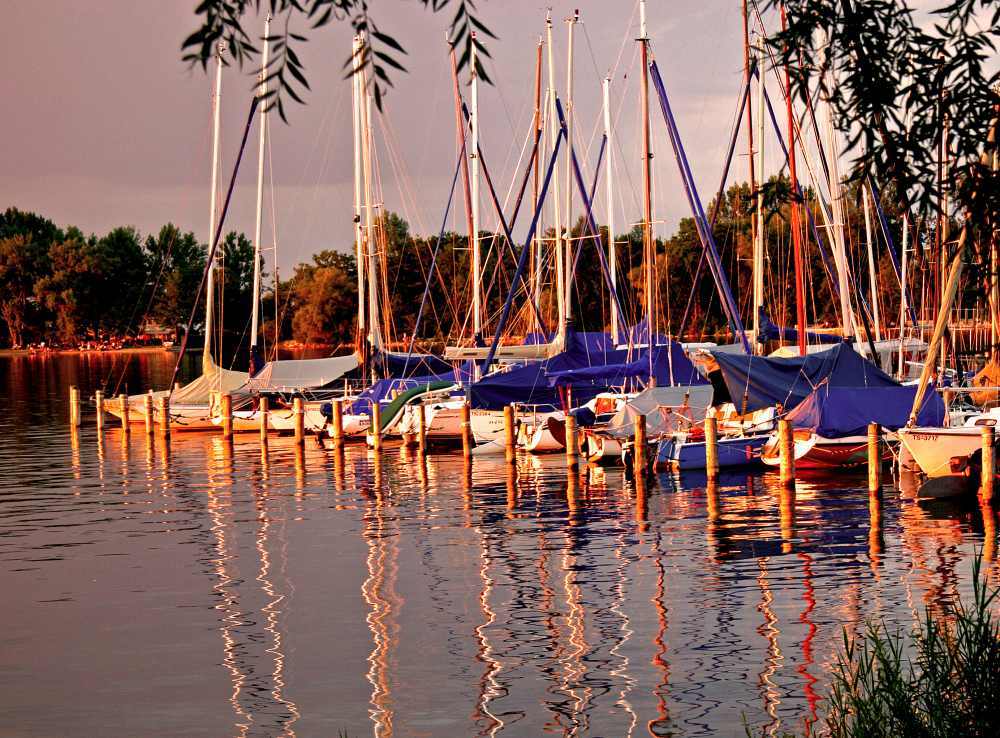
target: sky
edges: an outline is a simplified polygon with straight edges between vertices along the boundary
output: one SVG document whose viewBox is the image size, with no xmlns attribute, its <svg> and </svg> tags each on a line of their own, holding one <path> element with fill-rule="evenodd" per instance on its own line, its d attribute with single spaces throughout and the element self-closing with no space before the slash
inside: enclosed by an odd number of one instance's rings
<svg viewBox="0 0 1000 738">
<path fill-rule="evenodd" d="M 198 26 L 193 3 L 114 0 L 94 2 L 7 3 L 0 94 L 6 105 L 3 165 L 0 169 L 0 205 L 37 211 L 56 222 L 100 234 L 117 225 L 132 225 L 145 235 L 170 221 L 208 241 L 211 140 L 210 75 L 181 61 L 181 41 Z M 307 33 L 309 42 L 298 46 L 312 88 L 303 107 L 288 100 L 289 125 L 271 116 L 265 246 L 277 242 L 278 264 L 285 271 L 323 248 L 348 249 L 352 243 L 352 177 L 351 90 L 341 68 L 350 51 L 351 29 L 343 22 Z M 406 217 L 415 233 L 432 235 L 440 228 L 455 160 L 454 110 L 445 36 L 450 12 L 432 13 L 411 0 L 380 0 L 370 5 L 377 24 L 405 46 L 407 74 L 397 72 L 376 130 L 385 207 Z M 707 203 L 718 185 L 742 80 L 742 26 L 739 0 L 649 0 L 648 21 L 652 52 L 659 63 L 702 200 Z M 615 137 L 616 232 L 625 232 L 641 211 L 637 4 L 627 1 L 552 2 L 557 87 L 565 97 L 566 19 L 578 6 L 574 86 L 575 142 L 591 176 L 599 142 L 601 80 L 610 70 Z M 482 148 L 499 190 L 508 190 L 532 116 L 535 48 L 544 27 L 546 4 L 529 0 L 483 0 L 479 16 L 499 38 L 487 41 L 492 57 L 486 67 L 497 85 L 480 90 Z M 654 149 L 654 219 L 659 233 L 669 234 L 688 210 L 656 100 L 651 102 Z M 252 95 L 254 70 L 230 68 L 224 72 L 222 98 L 222 180 L 228 182 Z M 256 144 L 249 146 L 226 227 L 253 233 Z M 734 164 L 734 178 L 746 179 L 746 156 L 740 153 Z M 461 208 L 449 218 L 449 228 L 465 230 Z M 602 180 L 596 216 L 606 221 Z M 263 30 L 263 19 L 251 16 L 246 27 Z M 522 215 L 514 236 L 522 237 L 528 221 Z M 491 229 L 496 220 L 484 216 L 484 226 Z"/>
</svg>

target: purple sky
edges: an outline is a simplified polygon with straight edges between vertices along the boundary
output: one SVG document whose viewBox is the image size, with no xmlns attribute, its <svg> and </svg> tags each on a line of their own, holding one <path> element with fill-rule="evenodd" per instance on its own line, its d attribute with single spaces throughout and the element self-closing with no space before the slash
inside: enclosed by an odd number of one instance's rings
<svg viewBox="0 0 1000 738">
<path fill-rule="evenodd" d="M 169 220 L 207 240 L 210 163 L 210 77 L 181 63 L 180 42 L 197 25 L 191 3 L 105 0 L 98 4 L 56 0 L 44 3 L 10 3 L 5 9 L 4 75 L 0 76 L 0 94 L 6 102 L 4 162 L 0 170 L 0 206 L 14 205 L 99 234 L 116 225 L 131 224 L 146 234 Z M 350 26 L 336 24 L 310 34 L 310 42 L 299 47 L 313 89 L 304 108 L 289 101 L 290 126 L 273 116 L 271 148 L 280 265 L 286 269 L 322 248 L 346 248 L 352 242 L 350 88 L 340 69 L 350 50 Z M 401 0 L 381 0 L 373 4 L 374 18 L 409 49 L 408 74 L 396 74 L 385 112 L 406 177 L 397 177 L 378 128 L 385 205 L 407 217 L 416 233 L 437 232 L 454 163 L 454 117 L 444 35 L 449 13 L 433 14 Z M 703 200 L 708 200 L 718 182 L 743 70 L 739 0 L 649 2 L 649 31 Z M 600 80 L 621 56 L 612 81 L 612 109 L 618 111 L 616 153 L 619 202 L 615 217 L 619 233 L 638 217 L 640 192 L 636 37 L 639 17 L 631 2 L 553 2 L 557 72 L 561 94 L 564 88 L 566 25 L 561 21 L 579 6 L 582 23 L 577 32 L 576 116 L 578 149 L 587 150 L 600 117 Z M 530 121 L 535 43 L 544 29 L 545 4 L 492 0 L 479 3 L 482 18 L 500 38 L 489 43 L 493 58 L 488 67 L 498 86 L 480 88 L 484 153 L 500 189 L 506 190 Z M 669 233 L 687 209 L 655 101 L 652 110 L 655 158 L 654 213 L 660 232 Z M 223 79 L 223 178 L 229 176 L 251 96 L 252 77 L 232 68 Z M 249 147 L 228 225 L 252 233 L 256 146 Z M 734 177 L 745 179 L 745 155 L 735 163 Z M 521 220 L 514 236 L 524 233 L 526 219 Z M 602 194 L 597 215 L 606 218 Z M 589 149 L 590 170 L 598 149 Z M 465 229 L 460 212 L 454 228 Z"/>
</svg>

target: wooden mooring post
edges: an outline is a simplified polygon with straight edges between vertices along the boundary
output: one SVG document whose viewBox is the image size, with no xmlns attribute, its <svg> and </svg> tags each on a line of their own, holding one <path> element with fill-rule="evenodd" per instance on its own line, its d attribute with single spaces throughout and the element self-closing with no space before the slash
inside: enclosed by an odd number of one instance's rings
<svg viewBox="0 0 1000 738">
<path fill-rule="evenodd" d="M 473 446 L 473 437 L 471 425 L 471 406 L 467 400 L 462 406 L 461 413 L 461 430 L 463 451 L 463 455 L 466 459 L 471 458 Z"/>
<path fill-rule="evenodd" d="M 304 425 L 304 405 L 302 397 L 294 397 L 293 402 L 294 438 L 296 446 L 303 444 L 305 432 Z"/>
<path fill-rule="evenodd" d="M 332 437 L 336 446 L 342 445 L 344 439 L 343 435 L 343 400 L 339 399 L 333 401 L 332 410 Z"/>
<path fill-rule="evenodd" d="M 714 480 L 718 477 L 719 469 L 718 442 L 718 429 L 717 420 L 714 415 L 709 415 L 705 421 L 705 445 L 706 467 L 706 475 L 709 480 Z"/>
<path fill-rule="evenodd" d="M 882 469 L 881 444 L 881 429 L 878 423 L 873 422 L 868 425 L 867 436 L 868 468 L 868 487 L 870 494 L 877 494 L 881 491 L 882 483 L 881 475 Z"/>
<path fill-rule="evenodd" d="M 258 397 L 258 409 L 259 431 L 259 435 L 261 443 L 267 444 L 269 420 L 269 398 L 263 395 Z"/>
<path fill-rule="evenodd" d="M 121 416 L 122 429 L 125 434 L 129 433 L 130 418 L 129 415 L 130 410 L 127 395 L 123 394 L 119 394 L 118 399 Z"/>
<path fill-rule="evenodd" d="M 423 457 L 427 454 L 426 416 L 424 403 L 418 403 L 416 408 L 418 423 L 418 451 L 420 456 Z"/>
<path fill-rule="evenodd" d="M 220 398 L 220 412 L 222 420 L 222 430 L 224 439 L 231 440 L 233 435 L 232 396 L 228 393 L 221 393 Z"/>
<path fill-rule="evenodd" d="M 645 480 L 647 465 L 646 457 L 647 449 L 647 434 L 646 417 L 640 414 L 635 418 L 634 425 L 633 450 L 633 470 L 635 478 Z"/>
<path fill-rule="evenodd" d="M 511 464 L 516 461 L 515 432 L 515 410 L 513 405 L 508 405 L 504 407 L 504 434 L 505 456 L 506 463 Z"/>
<path fill-rule="evenodd" d="M 781 418 L 778 422 L 779 454 L 779 461 L 780 479 L 781 483 L 787 486 L 793 486 L 795 481 L 794 444 L 794 437 L 790 421 Z"/>
<path fill-rule="evenodd" d="M 382 446 L 381 417 L 380 406 L 377 400 L 374 400 L 372 404 L 371 423 L 370 431 L 372 438 L 372 446 L 375 451 L 380 451 Z"/>
<path fill-rule="evenodd" d="M 80 392 L 78 386 L 72 385 L 69 389 L 69 399 L 70 407 L 69 418 L 71 427 L 75 428 L 80 426 L 81 422 Z"/>
<path fill-rule="evenodd" d="M 152 436 L 154 430 L 153 401 L 152 391 L 150 390 L 147 394 L 143 396 L 143 417 L 146 434 L 148 436 Z"/>
<path fill-rule="evenodd" d="M 103 432 L 105 418 L 104 413 L 104 392 L 98 389 L 95 393 L 96 427 L 98 434 Z"/>
<path fill-rule="evenodd" d="M 995 449 L 995 430 L 993 426 L 983 426 L 981 432 L 982 436 L 980 495 L 985 501 L 992 501 L 994 497 L 995 483 L 995 460 L 996 456 Z"/>
<path fill-rule="evenodd" d="M 169 438 L 170 432 L 169 397 L 165 396 L 156 398 L 155 414 L 159 417 L 158 431 L 160 435 L 165 438 Z"/>
<path fill-rule="evenodd" d="M 567 467 L 572 470 L 578 468 L 578 449 L 576 419 L 571 413 L 567 413 L 565 419 L 565 450 Z"/>
</svg>

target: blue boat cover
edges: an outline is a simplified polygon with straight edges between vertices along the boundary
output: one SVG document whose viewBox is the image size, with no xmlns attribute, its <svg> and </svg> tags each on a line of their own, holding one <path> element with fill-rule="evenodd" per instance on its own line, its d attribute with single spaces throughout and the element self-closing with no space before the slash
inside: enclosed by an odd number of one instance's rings
<svg viewBox="0 0 1000 738">
<path fill-rule="evenodd" d="M 497 410 L 512 402 L 555 408 L 561 408 L 560 388 L 572 387 L 574 405 L 585 403 L 601 392 L 626 385 L 638 386 L 649 374 L 649 359 L 645 349 L 612 349 L 609 342 L 603 345 L 593 339 L 593 334 L 583 335 L 570 332 L 567 336 L 567 350 L 548 359 L 487 376 L 468 388 L 472 408 Z M 653 363 L 654 375 L 659 386 L 698 384 L 706 383 L 678 344 L 671 342 L 654 348 Z"/>
<path fill-rule="evenodd" d="M 794 342 L 798 340 L 798 331 L 794 328 L 781 328 L 770 319 L 765 310 L 761 308 L 759 314 L 759 320 L 760 340 L 780 340 Z M 840 336 L 806 331 L 807 344 L 836 344 L 841 343 L 845 340 Z"/>
<path fill-rule="evenodd" d="M 850 344 L 842 342 L 829 349 L 802 357 L 773 358 L 713 351 L 712 355 L 717 363 L 730 397 L 738 409 L 742 410 L 745 397 L 747 413 L 781 403 L 786 411 L 794 408 L 825 380 L 830 387 L 899 387 L 899 383 L 876 366 L 856 353 Z"/>
<path fill-rule="evenodd" d="M 794 427 L 808 429 L 825 438 L 835 438 L 866 435 L 868 423 L 876 422 L 886 429 L 897 430 L 906 424 L 918 388 L 914 385 L 890 387 L 836 387 L 825 383 L 813 391 L 786 416 Z M 945 416 L 944 402 L 933 387 L 928 387 L 917 420 L 919 426 L 941 426 Z"/>
<path fill-rule="evenodd" d="M 441 375 L 432 375 L 404 378 L 395 378 L 379 380 L 374 383 L 361 392 L 347 410 L 349 414 L 357 415 L 370 414 L 373 402 L 380 402 L 391 395 L 394 390 L 404 391 L 418 387 L 424 386 L 443 381 L 454 381 L 453 372 Z"/>
</svg>

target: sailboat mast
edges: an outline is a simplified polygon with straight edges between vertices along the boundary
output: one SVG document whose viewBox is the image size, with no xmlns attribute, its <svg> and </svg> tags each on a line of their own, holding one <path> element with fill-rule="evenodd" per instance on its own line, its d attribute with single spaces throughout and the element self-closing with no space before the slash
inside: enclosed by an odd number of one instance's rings
<svg viewBox="0 0 1000 738">
<path fill-rule="evenodd" d="M 760 332 L 759 314 L 763 299 L 762 278 L 758 276 L 762 271 L 758 262 L 758 244 L 757 240 L 758 222 L 757 216 L 758 206 L 758 190 L 756 181 L 753 121 L 752 96 L 750 87 L 751 79 L 751 56 L 748 13 L 748 0 L 742 0 L 741 6 L 743 29 L 744 83 L 747 87 L 746 116 L 747 146 L 747 156 L 751 197 L 754 197 L 754 206 L 750 213 L 751 240 L 753 255 L 752 261 L 753 309 L 751 316 L 755 347 L 760 344 L 759 336 Z M 758 281 L 762 282 L 759 290 Z M 764 75 L 759 74 L 760 79 Z"/>
<path fill-rule="evenodd" d="M 533 169 L 532 192 L 532 203 L 537 204 L 540 180 L 540 165 L 543 158 L 541 139 L 543 134 L 541 109 L 542 101 L 542 52 L 543 40 L 539 36 L 536 52 L 535 83 L 534 133 L 537 150 Z M 540 301 L 541 259 L 542 244 L 536 230 L 536 234 L 532 241 L 532 272 L 531 279 L 532 291 L 531 296 L 534 304 L 538 305 Z M 532 311 L 536 324 L 538 320 L 536 312 Z M 537 324 L 537 329 L 542 331 L 542 324 Z"/>
<path fill-rule="evenodd" d="M 800 356 L 805 356 L 807 352 L 806 339 L 806 315 L 802 237 L 798 207 L 798 187 L 795 150 L 796 142 L 796 130 L 792 102 L 792 92 L 789 69 L 786 62 L 784 69 L 789 146 L 789 169 L 792 198 L 791 203 L 791 227 L 793 235 L 794 263 L 796 290 L 796 303 L 798 346 Z M 781 17 L 783 32 L 787 27 L 786 14 L 784 4 L 781 5 Z"/>
<path fill-rule="evenodd" d="M 371 117 L 371 95 L 368 88 L 366 71 L 362 68 L 361 95 L 360 103 L 362 143 L 362 166 L 364 178 L 365 216 L 365 249 L 367 258 L 368 304 L 368 319 L 370 342 L 373 349 L 380 350 L 382 346 L 378 308 L 378 294 L 376 278 L 376 246 L 374 239 L 376 225 L 372 202 L 374 195 L 372 164 L 372 137 L 370 121 Z M 365 36 L 360 34 L 361 44 L 366 44 Z"/>
<path fill-rule="evenodd" d="M 608 235 L 608 263 L 612 292 L 609 297 L 611 317 L 611 327 L 613 344 L 617 346 L 620 342 L 620 329 L 618 313 L 615 297 L 617 290 L 617 262 L 614 223 L 614 192 L 613 185 L 614 179 L 612 134 L 610 110 L 610 87 L 611 79 L 610 75 L 603 80 L 603 118 L 606 143 L 606 156 L 605 171 Z"/>
<path fill-rule="evenodd" d="M 478 79 L 477 62 L 476 33 L 472 30 L 471 37 L 470 74 L 471 78 L 471 145 L 468 155 L 471 161 L 471 231 L 469 235 L 469 241 L 472 252 L 473 344 L 478 346 L 482 341 L 482 270 L 479 234 L 479 196 L 480 162 L 478 154 L 479 140 Z"/>
<path fill-rule="evenodd" d="M 871 203 L 868 186 L 862 183 L 862 191 L 864 212 L 865 230 L 869 271 L 870 290 L 872 305 L 876 340 L 881 342 L 881 327 L 879 301 L 876 279 L 876 266 L 872 239 L 871 216 Z"/>
<path fill-rule="evenodd" d="M 254 350 L 258 345 L 261 291 L 261 275 L 262 267 L 261 240 L 265 149 L 267 116 L 267 106 L 264 99 L 268 89 L 266 80 L 269 50 L 269 29 L 271 18 L 270 13 L 265 18 L 259 93 L 261 101 L 258 158 L 255 228 L 254 245 L 254 271 L 253 276 L 251 334 L 250 347 Z"/>
<path fill-rule="evenodd" d="M 360 36 L 355 36 L 353 40 L 352 69 L 353 67 L 352 84 L 354 151 L 354 215 L 353 219 L 354 225 L 358 302 L 357 329 L 359 338 L 363 342 L 367 334 L 366 323 L 366 258 L 364 246 L 364 235 L 362 223 L 362 196 L 361 192 L 363 176 L 362 163 L 362 146 L 361 113 L 363 76 L 360 71 L 362 47 Z"/>
<path fill-rule="evenodd" d="M 553 211 L 555 238 L 554 246 L 556 271 L 554 292 L 556 296 L 558 317 L 557 336 L 561 339 L 565 334 L 566 308 L 564 299 L 565 295 L 564 283 L 565 285 L 563 250 L 563 236 L 562 221 L 560 217 L 560 206 L 559 177 L 552 177 L 553 199 Z M 556 81 L 552 37 L 551 9 L 546 14 L 546 33 L 549 94 L 549 119 L 550 141 L 554 147 L 560 132 L 556 107 Z"/>
<path fill-rule="evenodd" d="M 758 118 L 759 134 L 757 140 L 758 173 L 760 177 L 761 183 L 754 182 L 752 186 L 755 198 L 755 204 L 753 260 L 753 319 L 755 342 L 758 353 L 763 351 L 763 342 L 760 338 L 760 314 L 763 307 L 764 295 L 765 229 L 763 214 L 763 198 L 762 185 L 764 178 L 764 155 L 765 91 L 765 75 L 759 69 L 758 74 L 759 107 Z"/>
<path fill-rule="evenodd" d="M 901 291 L 900 300 L 899 333 L 898 378 L 901 382 L 904 378 L 905 366 L 904 335 L 907 310 L 908 263 L 909 229 L 908 213 L 904 213 L 902 223 L 902 245 L 901 268 Z"/>
<path fill-rule="evenodd" d="M 565 266 L 564 267 L 565 289 L 564 305 L 567 320 L 572 320 L 572 284 L 573 248 L 572 232 L 573 148 L 573 129 L 574 107 L 573 95 L 574 69 L 574 30 L 579 18 L 579 10 L 566 20 L 568 31 L 566 93 L 565 117 L 567 141 L 565 183 L 565 211 L 566 237 L 564 247 Z"/>
<path fill-rule="evenodd" d="M 651 150 L 649 111 L 649 74 L 648 41 L 646 22 L 646 0 L 640 0 L 640 35 L 638 41 L 640 45 L 642 70 L 641 85 L 644 202 L 643 219 L 643 258 L 645 269 L 645 306 L 648 340 L 648 352 L 650 367 L 649 386 L 656 386 L 652 367 L 653 359 L 653 346 L 655 334 L 654 312 L 653 277 L 655 255 L 652 237 Z"/>
<path fill-rule="evenodd" d="M 213 131 L 209 229 L 208 234 L 208 246 L 210 250 L 215 236 L 217 211 L 217 199 L 219 168 L 219 156 L 221 89 L 223 62 L 222 55 L 226 48 L 225 43 L 220 42 L 217 47 L 215 84 L 213 98 Z M 209 265 L 206 290 L 206 305 L 203 356 L 203 374 L 210 372 L 213 365 L 212 352 L 215 286 L 215 259 Z"/>
</svg>

